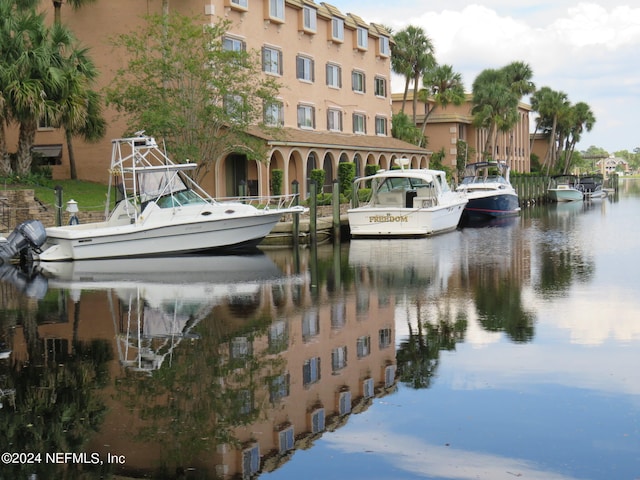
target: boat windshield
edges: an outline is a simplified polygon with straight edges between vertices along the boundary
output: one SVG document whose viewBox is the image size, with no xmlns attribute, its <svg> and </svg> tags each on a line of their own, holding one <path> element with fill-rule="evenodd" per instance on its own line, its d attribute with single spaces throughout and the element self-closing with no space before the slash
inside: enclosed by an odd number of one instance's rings
<svg viewBox="0 0 640 480">
<path fill-rule="evenodd" d="M 506 179 L 500 175 L 489 175 L 485 177 L 484 176 L 476 177 L 478 176 L 467 177 L 463 178 L 461 184 L 464 185 L 476 184 L 489 183 L 496 183 L 507 184 Z"/>
<path fill-rule="evenodd" d="M 178 192 L 187 190 L 187 186 L 179 176 L 177 171 L 144 171 L 138 173 L 137 178 L 138 186 L 137 184 L 138 192 L 141 202 L 149 201 L 162 196 L 169 195 L 174 192 Z"/>
<path fill-rule="evenodd" d="M 186 188 L 185 190 L 166 195 L 156 200 L 156 204 L 161 208 L 172 208 L 186 205 L 201 204 L 208 203 L 194 191 Z"/>
<path fill-rule="evenodd" d="M 420 178 L 402 177 L 388 177 L 378 186 L 378 191 L 382 192 L 391 191 L 403 191 L 412 190 L 429 187 L 433 185 L 432 183 Z"/>
</svg>

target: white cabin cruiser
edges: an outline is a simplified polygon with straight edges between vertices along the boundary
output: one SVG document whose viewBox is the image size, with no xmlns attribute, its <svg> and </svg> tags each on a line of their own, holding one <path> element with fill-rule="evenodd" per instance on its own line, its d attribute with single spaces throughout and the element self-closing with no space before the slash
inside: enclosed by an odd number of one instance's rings
<svg viewBox="0 0 640 480">
<path fill-rule="evenodd" d="M 352 237 L 362 237 L 427 236 L 456 229 L 468 199 L 464 194 L 451 191 L 447 183 L 445 172 L 437 170 L 404 168 L 410 162 L 406 159 L 399 159 L 395 161 L 402 169 L 381 170 L 373 175 L 354 180 L 353 197 L 357 202 L 359 189 L 371 187 L 371 195 L 369 201 L 360 207 L 356 203 L 348 211 L 348 219 Z"/>
<path fill-rule="evenodd" d="M 176 164 L 158 146 L 155 139 L 140 132 L 133 137 L 113 140 L 108 196 L 105 211 L 106 221 L 46 228 L 46 244 L 39 256 L 40 261 L 54 261 L 177 254 L 219 249 L 232 250 L 257 245 L 287 213 L 297 214 L 306 211 L 303 207 L 293 205 L 295 195 L 268 198 L 248 197 L 243 199 L 217 200 L 208 195 L 186 172 L 195 170 L 197 163 Z M 111 212 L 109 200 L 114 190 L 120 197 Z M 251 201 L 259 201 L 262 209 L 252 205 Z"/>
<path fill-rule="evenodd" d="M 470 221 L 515 216 L 520 213 L 519 199 L 517 193 L 510 182 L 510 168 L 505 162 L 480 162 L 468 164 L 465 168 L 462 181 L 456 190 L 467 195 L 469 201 L 465 208 L 464 218 Z"/>
</svg>

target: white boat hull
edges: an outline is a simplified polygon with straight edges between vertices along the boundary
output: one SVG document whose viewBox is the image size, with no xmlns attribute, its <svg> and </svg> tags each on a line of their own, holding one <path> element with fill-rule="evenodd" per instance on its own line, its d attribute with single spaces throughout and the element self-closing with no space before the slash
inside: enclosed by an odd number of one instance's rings
<svg viewBox="0 0 640 480">
<path fill-rule="evenodd" d="M 549 198 L 553 201 L 559 202 L 582 201 L 583 199 L 583 193 L 576 189 L 568 188 L 549 188 L 548 191 Z"/>
<path fill-rule="evenodd" d="M 457 229 L 467 199 L 440 207 L 435 207 L 416 209 L 365 206 L 348 210 L 348 215 L 351 237 L 392 236 L 406 237 L 413 236 L 428 236 Z"/>
<path fill-rule="evenodd" d="M 230 250 L 257 245 L 275 226 L 286 211 L 279 210 L 256 213 L 243 216 L 235 215 L 228 218 L 220 218 L 216 215 L 212 215 L 213 219 L 209 220 L 201 215 L 197 217 L 182 213 L 169 220 L 165 214 L 162 219 L 154 218 L 154 221 L 116 226 L 106 226 L 102 224 L 90 224 L 48 228 L 45 247 L 39 257 L 40 261 L 54 261 L 162 255 L 204 251 L 222 248 Z"/>
</svg>

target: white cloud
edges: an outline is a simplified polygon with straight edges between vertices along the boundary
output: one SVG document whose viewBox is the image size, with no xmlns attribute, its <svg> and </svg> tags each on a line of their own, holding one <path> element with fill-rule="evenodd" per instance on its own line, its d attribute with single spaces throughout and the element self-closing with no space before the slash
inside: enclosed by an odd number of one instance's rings
<svg viewBox="0 0 640 480">
<path fill-rule="evenodd" d="M 530 480 L 569 480 L 573 478 L 554 472 L 546 470 L 532 462 L 524 460 L 430 444 L 410 435 L 401 435 L 386 431 L 377 424 L 375 432 L 364 429 L 351 428 L 339 430 L 323 437 L 331 447 L 346 453 L 373 452 L 399 470 L 423 477 L 464 480 L 483 478 L 495 480 L 511 480 L 519 476 Z"/>
<path fill-rule="evenodd" d="M 385 24 L 397 31 L 410 24 L 423 27 L 434 43 L 438 62 L 452 65 L 462 75 L 468 91 L 478 73 L 487 68 L 499 68 L 513 61 L 525 61 L 532 67 L 536 86 L 546 86 L 565 92 L 573 103 L 584 101 L 590 105 L 598 120 L 593 131 L 585 134 L 579 148 L 597 145 L 611 152 L 622 149 L 633 150 L 640 142 L 635 132 L 636 113 L 640 108 L 640 76 L 636 66 L 640 44 L 640 6 L 629 1 L 611 0 L 596 0 L 581 2 L 574 0 L 559 0 L 555 2 L 488 0 L 481 4 L 460 0 L 397 0 L 391 3 L 382 1 L 367 2 L 367 8 L 363 10 L 362 3 L 351 0 L 336 0 L 333 4 L 344 12 L 352 11 L 368 21 Z M 396 79 L 392 82 L 393 91 L 401 91 L 405 83 Z"/>
</svg>

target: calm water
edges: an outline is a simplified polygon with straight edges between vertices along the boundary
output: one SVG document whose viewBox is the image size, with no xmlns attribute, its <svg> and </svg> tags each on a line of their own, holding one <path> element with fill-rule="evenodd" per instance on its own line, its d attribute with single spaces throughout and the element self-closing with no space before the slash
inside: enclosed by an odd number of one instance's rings
<svg viewBox="0 0 640 480">
<path fill-rule="evenodd" d="M 423 240 L 355 240 L 335 250 L 331 245 L 297 252 L 276 250 L 259 255 L 54 264 L 46 273 L 1 271 L 0 441 L 3 453 L 0 479 L 105 478 L 418 479 L 640 479 L 640 182 L 625 181 L 618 197 L 584 203 L 532 208 L 505 224 L 471 228 Z"/>
</svg>

